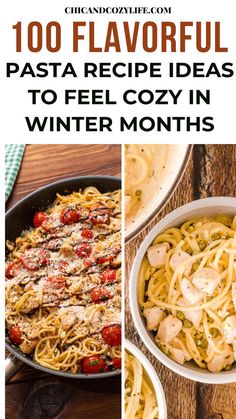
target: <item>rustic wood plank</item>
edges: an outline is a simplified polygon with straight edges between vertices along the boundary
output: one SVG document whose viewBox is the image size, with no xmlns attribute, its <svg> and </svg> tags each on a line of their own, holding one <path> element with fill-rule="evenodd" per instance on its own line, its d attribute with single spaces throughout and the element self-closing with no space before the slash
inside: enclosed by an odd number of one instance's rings
<svg viewBox="0 0 236 419">
<path fill-rule="evenodd" d="M 194 183 L 195 187 L 194 190 L 196 197 L 203 198 L 214 196 L 236 196 L 236 145 L 221 145 L 203 145 L 195 146 L 194 151 Z"/>
<path fill-rule="evenodd" d="M 64 145 L 59 145 L 27 145 L 18 178 L 7 204 L 8 208 L 24 196 L 32 191 L 37 189 L 41 186 L 59 179 L 64 179 L 68 177 L 87 175 L 109 175 L 120 176 L 121 172 L 121 149 L 120 145 Z"/>
<path fill-rule="evenodd" d="M 25 364 L 24 364 L 16 374 L 12 377 L 10 381 L 7 385 L 10 385 L 23 382 L 30 381 L 37 379 L 44 379 L 48 378 L 48 375 L 42 372 L 38 371 L 37 371 L 33 368 Z"/>
<path fill-rule="evenodd" d="M 197 394 L 197 419 L 236 419 L 236 403 L 235 398 L 236 386 L 235 384 L 219 385 L 213 385 L 199 384 Z"/>
<path fill-rule="evenodd" d="M 76 419 L 86 419 L 92 417 L 96 419 L 107 419 L 111 418 L 118 419 L 121 417 L 120 395 L 119 398 L 121 384 L 119 379 L 113 377 L 108 380 L 92 380 L 86 381 L 71 379 L 61 379 L 47 375 L 46 380 L 36 379 L 32 382 L 31 381 L 7 386 L 6 393 L 6 419 L 36 419 L 43 418 L 48 419 L 56 418 L 61 419 L 65 418 Z"/>
<path fill-rule="evenodd" d="M 28 366 L 24 365 L 6 387 L 6 419 L 21 419 L 57 418 L 86 419 L 90 417 L 97 419 L 102 418 L 106 419 L 110 418 L 119 419 L 121 415 L 121 385 L 119 376 L 101 380 L 90 380 L 86 381 L 73 379 L 62 379 L 39 371 Z M 8 208 L 25 195 L 43 185 L 58 179 L 80 175 L 108 175 L 121 176 L 121 145 L 27 145 L 19 175 L 13 191 L 7 204 Z"/>
</svg>

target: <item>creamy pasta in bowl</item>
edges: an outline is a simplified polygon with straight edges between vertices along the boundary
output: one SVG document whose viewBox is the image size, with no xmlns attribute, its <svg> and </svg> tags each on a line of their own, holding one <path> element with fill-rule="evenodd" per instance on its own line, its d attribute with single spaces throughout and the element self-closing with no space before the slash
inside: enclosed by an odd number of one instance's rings
<svg viewBox="0 0 236 419">
<path fill-rule="evenodd" d="M 191 150 L 191 146 L 180 144 L 131 144 L 125 146 L 125 237 L 128 241 L 139 232 L 163 206 L 169 198 L 177 185 L 186 166 Z"/>
<path fill-rule="evenodd" d="M 160 381 L 156 372 L 144 354 L 135 346 L 130 342 L 126 340 L 125 343 L 125 359 L 124 384 L 125 388 L 123 393 L 124 397 L 124 408 L 125 412 L 124 417 L 126 419 L 135 419 L 139 418 L 146 419 L 167 419 L 167 411 L 165 397 L 161 382 Z"/>
<path fill-rule="evenodd" d="M 221 383 L 234 382 L 236 378 L 236 227 L 236 198 L 228 198 L 220 197 L 199 200 L 183 206 L 172 212 L 156 225 L 144 241 L 137 255 L 132 269 L 130 289 L 131 310 L 138 331 L 143 341 L 149 349 L 161 362 L 174 371 L 186 377 L 200 382 L 213 383 Z"/>
</svg>

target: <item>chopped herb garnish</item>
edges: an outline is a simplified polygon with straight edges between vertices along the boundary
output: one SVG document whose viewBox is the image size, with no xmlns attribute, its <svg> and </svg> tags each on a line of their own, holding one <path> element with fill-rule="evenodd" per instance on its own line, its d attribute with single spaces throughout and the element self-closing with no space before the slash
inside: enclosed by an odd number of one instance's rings
<svg viewBox="0 0 236 419">
<path fill-rule="evenodd" d="M 91 362 L 90 360 L 90 365 L 93 366 L 98 365 L 100 362 L 100 360 L 92 360 Z"/>
</svg>

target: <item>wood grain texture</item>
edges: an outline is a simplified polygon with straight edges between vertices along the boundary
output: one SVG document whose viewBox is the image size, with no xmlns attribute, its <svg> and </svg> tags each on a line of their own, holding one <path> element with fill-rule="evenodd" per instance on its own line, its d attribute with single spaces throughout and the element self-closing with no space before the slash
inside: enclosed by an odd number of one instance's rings
<svg viewBox="0 0 236 419">
<path fill-rule="evenodd" d="M 61 379 L 45 374 L 44 378 L 38 378 L 36 373 L 33 380 L 28 380 L 8 385 L 6 389 L 6 418 L 13 419 L 50 419 L 54 418 L 83 419 L 93 418 L 100 419 L 120 418 L 120 380 L 113 377 L 108 380 L 79 381 L 74 379 Z"/>
<path fill-rule="evenodd" d="M 86 419 L 90 418 L 99 419 L 121 419 L 121 382 L 120 377 L 113 377 L 109 379 L 88 380 L 62 379 L 52 375 L 43 373 L 25 365 L 11 380 L 6 387 L 6 419 L 64 419 Z M 80 175 L 108 175 L 121 176 L 121 147 L 117 145 L 27 145 L 20 172 L 7 206 L 9 208 L 22 197 L 41 186 L 58 179 Z"/>
<path fill-rule="evenodd" d="M 14 189 L 7 203 L 7 208 L 9 208 L 16 202 L 24 196 L 43 185 L 50 183 L 57 180 L 75 176 L 98 175 L 109 175 L 120 176 L 121 172 L 121 145 L 66 145 L 27 145 L 22 164 Z"/>
<path fill-rule="evenodd" d="M 183 176 L 177 188 L 169 201 L 161 213 L 155 217 L 149 225 L 135 238 L 126 245 L 125 253 L 126 257 L 126 297 L 125 302 L 126 324 L 126 337 L 140 348 L 143 353 L 147 356 L 158 373 L 165 391 L 168 410 L 168 419 L 236 419 L 236 384 L 224 385 L 206 385 L 196 383 L 176 375 L 157 361 L 150 353 L 143 344 L 137 333 L 132 320 L 129 304 L 128 291 L 129 274 L 135 256 L 140 245 L 147 234 L 158 221 L 174 209 L 182 205 L 195 199 L 211 196 L 236 196 L 236 145 L 196 145 L 193 150 L 189 163 Z"/>
</svg>

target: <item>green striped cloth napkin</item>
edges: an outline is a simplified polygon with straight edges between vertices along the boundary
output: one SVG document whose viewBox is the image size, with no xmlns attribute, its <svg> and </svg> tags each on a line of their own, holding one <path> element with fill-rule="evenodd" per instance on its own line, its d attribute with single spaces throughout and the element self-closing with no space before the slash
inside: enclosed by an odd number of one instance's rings
<svg viewBox="0 0 236 419">
<path fill-rule="evenodd" d="M 21 163 L 25 147 L 25 145 L 11 144 L 7 144 L 9 145 L 5 145 L 5 198 L 6 202 L 9 197 L 16 179 Z"/>
</svg>

